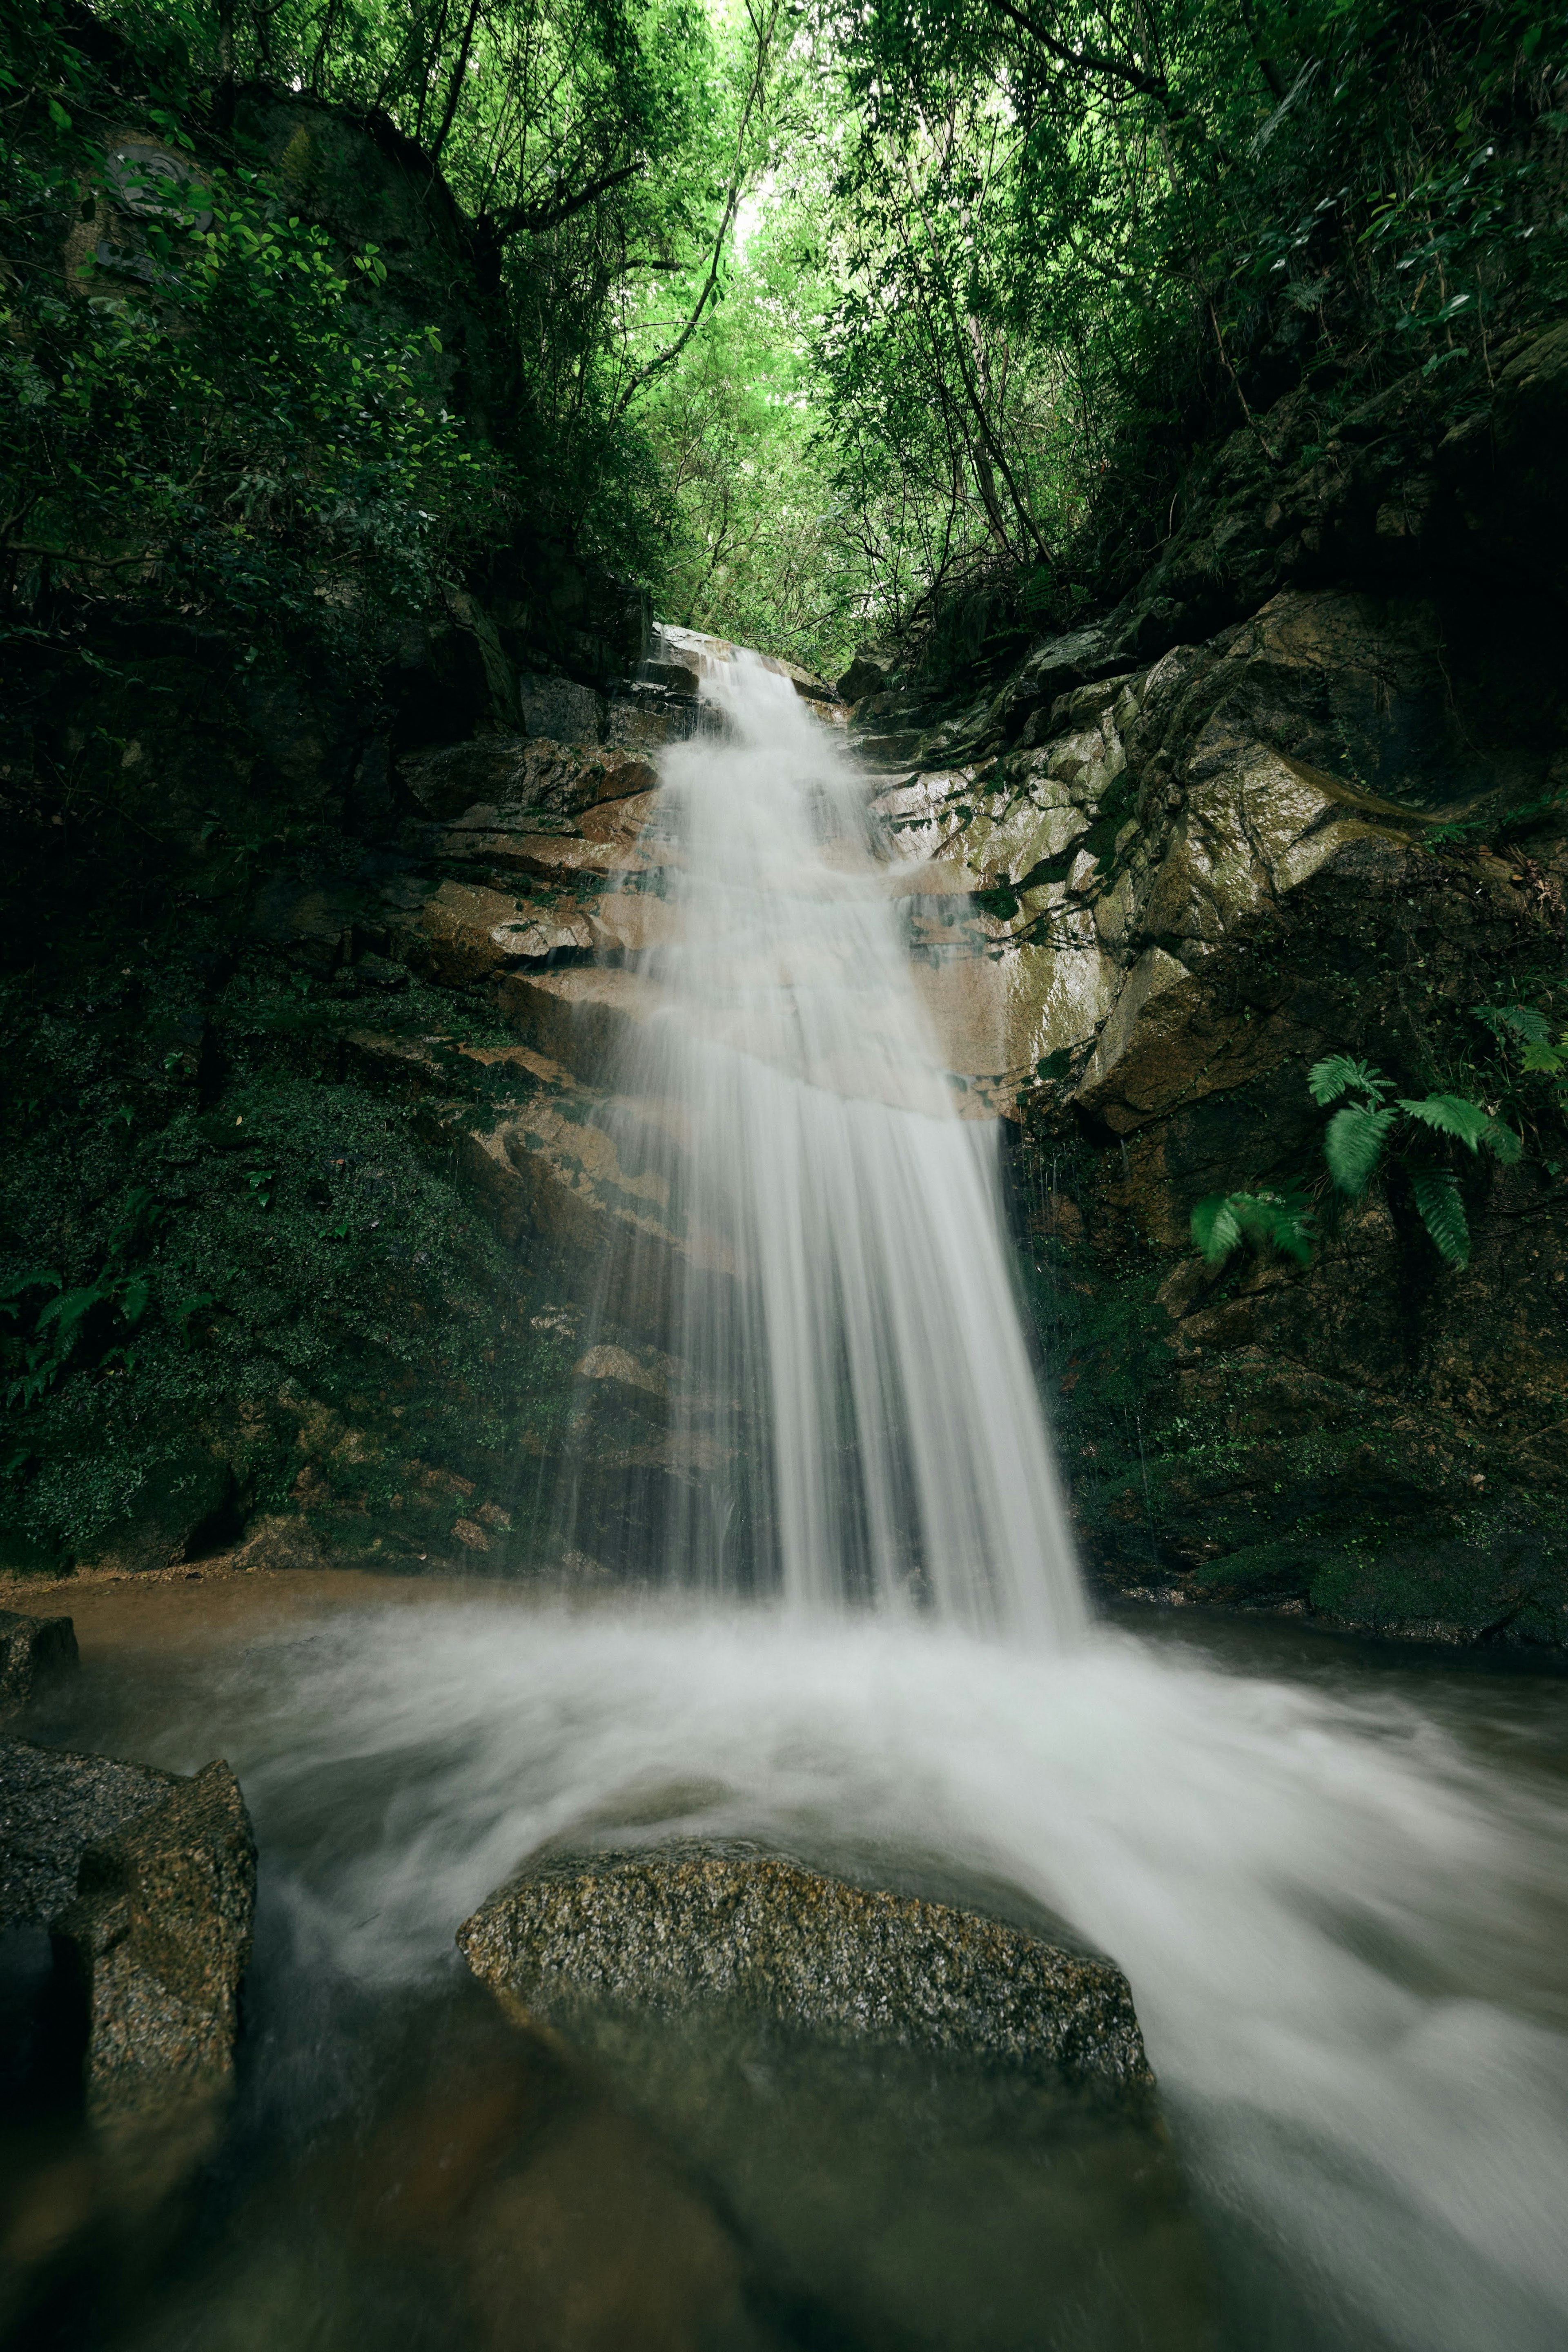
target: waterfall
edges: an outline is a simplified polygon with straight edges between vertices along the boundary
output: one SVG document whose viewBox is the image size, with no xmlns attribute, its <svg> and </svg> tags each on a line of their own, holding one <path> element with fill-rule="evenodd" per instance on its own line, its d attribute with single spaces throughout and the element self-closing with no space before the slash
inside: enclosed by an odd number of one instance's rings
<svg viewBox="0 0 1568 2352">
<path fill-rule="evenodd" d="M 659 1289 L 678 1381 L 672 1445 L 685 1475 L 664 1485 L 661 1567 L 672 1581 L 716 1591 L 773 1591 L 801 1610 L 921 1605 L 958 1624 L 1062 1643 L 1080 1632 L 1085 1616 L 1009 1258 L 994 1124 L 962 1118 L 914 985 L 899 910 L 867 809 L 867 786 L 834 730 L 754 653 L 706 659 L 706 688 L 727 724 L 665 752 L 657 816 L 664 896 L 642 902 L 635 959 L 646 1002 L 617 1078 L 622 1156 L 653 1163 L 686 1246 L 661 1287 L 622 1262 L 603 1269 L 603 1302 Z"/>
</svg>

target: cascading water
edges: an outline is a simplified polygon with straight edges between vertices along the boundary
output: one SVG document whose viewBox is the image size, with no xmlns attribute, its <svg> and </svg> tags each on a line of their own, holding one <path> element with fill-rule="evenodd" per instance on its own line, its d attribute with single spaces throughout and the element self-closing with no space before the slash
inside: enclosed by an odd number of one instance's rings
<svg viewBox="0 0 1568 2352">
<path fill-rule="evenodd" d="M 867 818 L 865 781 L 784 677 L 741 652 L 708 664 L 708 688 L 728 724 L 665 755 L 658 827 L 675 845 L 665 894 L 639 963 L 652 1005 L 621 1070 L 623 1140 L 655 1158 L 677 1218 L 707 1246 L 685 1253 L 668 1283 L 668 1350 L 685 1376 L 675 1446 L 699 1473 L 674 1485 L 665 1505 L 667 1568 L 675 1581 L 717 1591 L 775 1589 L 800 1608 L 921 1599 L 949 1621 L 1062 1642 L 1085 1622 L 1004 1243 L 994 1128 L 960 1118 L 915 989 L 897 911 Z M 603 1293 L 606 1307 L 658 1287 L 612 1265 Z"/>
</svg>

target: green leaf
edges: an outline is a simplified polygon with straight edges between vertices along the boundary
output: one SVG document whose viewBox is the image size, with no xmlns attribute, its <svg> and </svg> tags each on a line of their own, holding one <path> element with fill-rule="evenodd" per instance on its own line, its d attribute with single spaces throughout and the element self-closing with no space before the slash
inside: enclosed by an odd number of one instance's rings
<svg viewBox="0 0 1568 2352">
<path fill-rule="evenodd" d="M 1491 1120 L 1481 1140 L 1499 1160 L 1506 1165 L 1517 1164 L 1522 1154 L 1522 1141 L 1517 1132 L 1500 1120 Z"/>
<path fill-rule="evenodd" d="M 1257 1248 L 1280 1250 L 1304 1264 L 1311 1260 L 1311 1207 L 1301 1195 L 1263 1192 L 1208 1196 L 1195 1206 L 1190 1222 L 1191 1237 L 1210 1265 L 1219 1265 L 1246 1241 Z"/>
<path fill-rule="evenodd" d="M 1434 1094 L 1423 1098 L 1398 1098 L 1399 1108 L 1414 1118 L 1437 1131 L 1455 1138 L 1473 1152 L 1477 1150 L 1493 1123 L 1490 1115 L 1480 1105 L 1469 1098 L 1448 1094 Z"/>
<path fill-rule="evenodd" d="M 1525 1046 L 1521 1057 L 1520 1066 L 1525 1072 L 1557 1076 L 1568 1068 L 1568 1052 L 1562 1044 L 1555 1045 L 1542 1042 L 1531 1042 Z"/>
<path fill-rule="evenodd" d="M 1515 1005 L 1507 1007 L 1478 1006 L 1472 1008 L 1473 1014 L 1499 1036 L 1505 1031 L 1525 1043 L 1534 1045 L 1546 1044 L 1550 1037 L 1550 1026 L 1545 1017 L 1533 1008 Z"/>
<path fill-rule="evenodd" d="M 40 1331 L 52 1323 L 57 1328 L 57 1342 L 64 1340 L 68 1347 L 73 1342 L 67 1335 L 72 1335 L 91 1309 L 103 1302 L 106 1294 L 99 1283 L 65 1292 L 49 1301 L 38 1317 L 37 1328 Z"/>
<path fill-rule="evenodd" d="M 1318 1107 L 1326 1107 L 1350 1090 L 1360 1090 L 1377 1101 L 1389 1091 L 1391 1083 L 1379 1071 L 1364 1062 L 1342 1055 L 1332 1055 L 1317 1062 L 1308 1073 L 1308 1088 Z"/>
<path fill-rule="evenodd" d="M 1352 1197 L 1359 1197 L 1372 1180 L 1396 1115 L 1392 1108 L 1372 1108 L 1364 1105 L 1351 1105 L 1335 1113 L 1324 1134 L 1324 1151 L 1329 1171 L 1336 1188 Z"/>
<path fill-rule="evenodd" d="M 1469 1229 L 1457 1177 L 1450 1171 L 1427 1170 L 1413 1173 L 1410 1180 L 1412 1195 L 1426 1228 L 1437 1249 L 1447 1262 L 1461 1269 L 1468 1265 L 1469 1251 Z"/>
<path fill-rule="evenodd" d="M 152 1288 L 146 1276 L 139 1275 L 131 1277 L 121 1286 L 119 1291 L 117 1301 L 120 1311 L 128 1323 L 138 1323 L 147 1308 Z"/>
<path fill-rule="evenodd" d="M 1241 1235 L 1231 1207 L 1229 1196 L 1217 1193 L 1207 1197 L 1195 1205 L 1189 1217 L 1192 1241 L 1211 1266 L 1220 1264 L 1240 1244 Z"/>
<path fill-rule="evenodd" d="M 0 1314 L 15 1318 L 21 1314 L 23 1299 L 30 1292 L 43 1287 L 58 1293 L 63 1287 L 63 1278 L 55 1271 L 40 1270 L 21 1277 L 4 1299 L 0 1299 Z"/>
</svg>

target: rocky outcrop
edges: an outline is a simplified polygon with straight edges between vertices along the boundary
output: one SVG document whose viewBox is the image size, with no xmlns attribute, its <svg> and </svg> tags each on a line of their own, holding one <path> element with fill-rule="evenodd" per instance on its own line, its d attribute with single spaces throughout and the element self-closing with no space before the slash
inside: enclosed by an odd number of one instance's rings
<svg viewBox="0 0 1568 2352">
<path fill-rule="evenodd" d="M 79 1660 L 72 1620 L 66 1616 L 42 1618 L 0 1609 L 0 1722 L 20 1712 L 36 1696 L 75 1671 Z"/>
<path fill-rule="evenodd" d="M 962 2055 L 1141 2096 L 1153 2085 L 1125 1979 L 1110 1962 L 1068 1953 L 1001 1923 L 946 1906 L 861 1888 L 745 1846 L 679 1845 L 549 1860 L 502 1890 L 461 1927 L 457 1939 L 472 1969 L 521 2014 L 569 2031 L 572 2011 L 581 2007 L 681 2012 L 710 2004 L 811 2035 Z"/>
<path fill-rule="evenodd" d="M 256 1845 L 246 1809 L 232 1770 L 221 1761 L 172 1785 L 161 1801 L 82 1851 L 74 1900 L 50 1923 L 57 1956 L 80 1993 L 86 2021 L 84 2075 L 89 2119 L 100 2122 L 223 2095 L 233 2084 L 240 1983 L 250 1954 L 256 1893 Z"/>
<path fill-rule="evenodd" d="M 1203 499 L 1136 593 L 1107 619 L 1044 643 L 965 700 L 886 688 L 856 705 L 852 731 L 875 771 L 921 984 L 970 1100 L 1012 1122 L 1021 1200 L 1047 1283 L 1043 1332 L 1087 1558 L 1111 1591 L 1286 1609 L 1378 1633 L 1558 1646 L 1568 1637 L 1568 1484 L 1557 1461 L 1566 1385 L 1567 1139 L 1557 1090 L 1476 1013 L 1512 1007 L 1563 1032 L 1568 761 L 1552 451 L 1568 416 L 1568 330 L 1494 353 L 1496 382 L 1458 411 L 1414 377 L 1350 415 L 1286 488 L 1280 473 L 1303 426 L 1290 404 L 1218 455 Z M 1307 1068 L 1334 1051 L 1373 1062 L 1401 1095 L 1449 1091 L 1484 1102 L 1526 1138 L 1517 1168 L 1454 1158 L 1474 1240 L 1467 1266 L 1444 1265 L 1423 1233 L 1399 1167 L 1366 1202 L 1343 1202 L 1328 1184 Z M 1205 1195 L 1273 1187 L 1313 1198 L 1316 1240 L 1310 1265 L 1243 1255 L 1215 1269 L 1190 1255 L 1190 1212 Z"/>
<path fill-rule="evenodd" d="M 47 1926 L 82 2055 L 82 2078 L 89 2119 L 104 2124 L 209 2102 L 232 2085 L 240 1983 L 249 1956 L 255 1901 L 256 1848 L 246 1811 L 232 1771 L 217 1761 L 191 1780 L 110 1759 L 52 1749 L 9 1738 L 0 1742 L 0 1925 Z"/>
</svg>

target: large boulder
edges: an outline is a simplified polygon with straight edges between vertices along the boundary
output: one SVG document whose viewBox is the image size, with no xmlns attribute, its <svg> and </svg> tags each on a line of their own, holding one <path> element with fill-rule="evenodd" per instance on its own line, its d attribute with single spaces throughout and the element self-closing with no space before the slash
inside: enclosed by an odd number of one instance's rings
<svg viewBox="0 0 1568 2352">
<path fill-rule="evenodd" d="M 57 1750 L 18 1738 L 0 1738 L 0 1927 L 45 1924 L 72 1899 L 82 1853 L 90 1842 L 108 1838 L 140 1813 L 162 1803 L 177 1785 L 175 1777 L 153 1768 L 110 1758 Z"/>
<path fill-rule="evenodd" d="M 939 1904 L 862 1888 L 744 1845 L 678 1844 L 546 1861 L 498 1892 L 458 1929 L 458 1942 L 475 1972 L 528 2017 L 558 2024 L 585 2003 L 677 2012 L 716 2003 L 815 2035 L 984 2059 L 1117 2091 L 1147 2094 L 1153 2083 L 1126 1980 L 1111 1961 L 1071 1953 L 999 1921 Z"/>
<path fill-rule="evenodd" d="M 988 1916 L 842 1881 L 743 1843 L 715 1842 L 580 1854 L 539 1864 L 488 1901 L 459 1932 L 469 1959 L 532 2041 L 578 2063 L 705 2184 L 746 2245 L 755 2272 L 754 2309 L 789 2315 L 788 2338 L 956 2351 L 983 2340 L 1007 2352 L 1089 2343 L 1113 2352 L 1157 2342 L 1165 2352 L 1208 2352 L 1213 2343 L 1206 2259 L 1152 2095 L 1151 2079 L 1126 1985 L 1117 1969 Z"/>
<path fill-rule="evenodd" d="M 87 2112 L 93 2122 L 114 2122 L 209 2104 L 232 2085 L 240 1983 L 250 1952 L 256 1891 L 256 1848 L 248 1815 L 234 1773 L 220 1760 L 188 1779 L 139 1764 L 0 1739 L 0 1925 L 49 1929 L 57 1975 L 79 2040 Z"/>
</svg>

